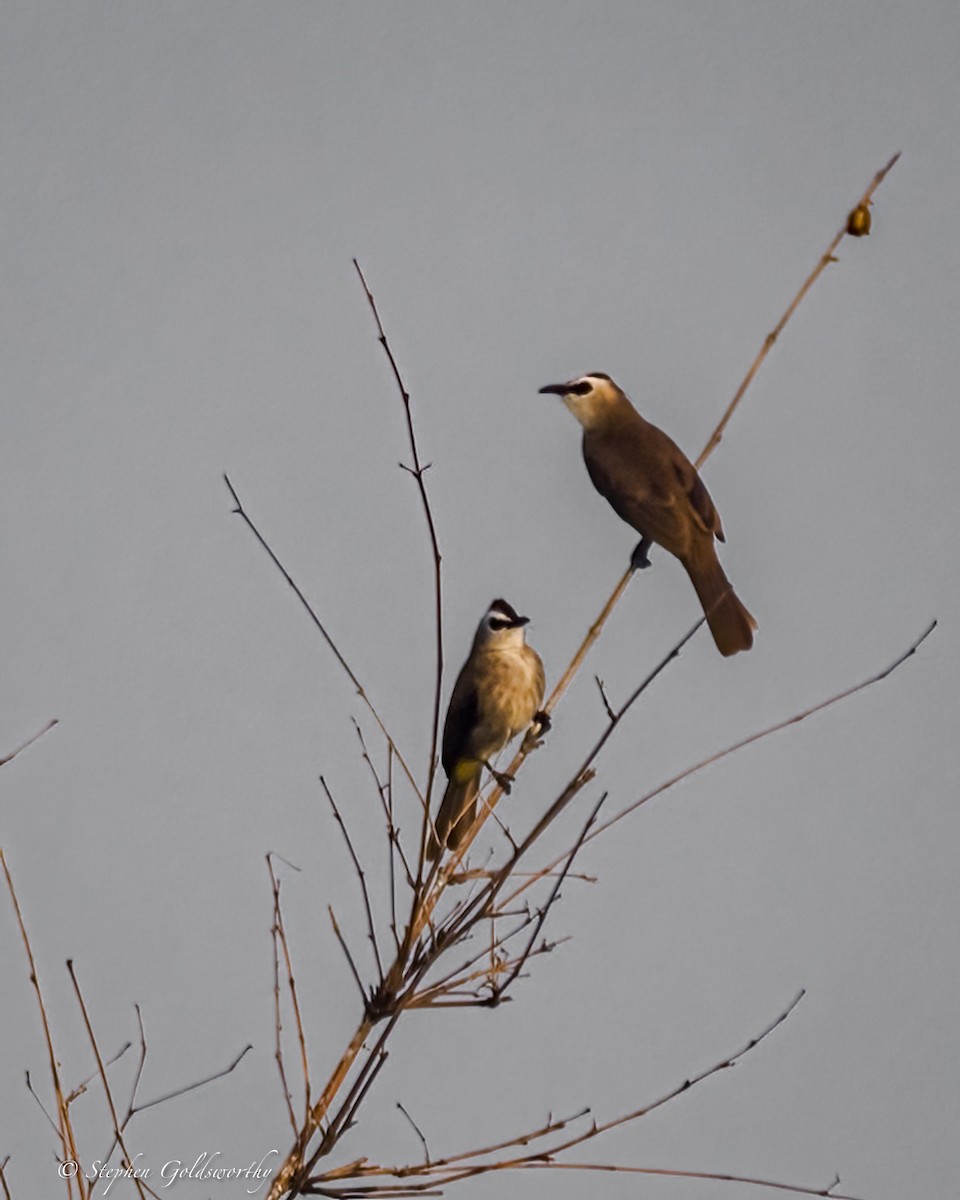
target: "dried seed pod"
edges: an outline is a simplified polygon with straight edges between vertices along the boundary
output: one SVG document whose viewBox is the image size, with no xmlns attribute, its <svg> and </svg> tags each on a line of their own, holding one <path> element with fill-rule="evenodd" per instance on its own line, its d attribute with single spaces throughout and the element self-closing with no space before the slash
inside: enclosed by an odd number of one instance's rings
<svg viewBox="0 0 960 1200">
<path fill-rule="evenodd" d="M 849 214 L 846 228 L 846 232 L 852 236 L 859 237 L 869 235 L 871 228 L 871 214 L 869 208 L 866 204 L 860 203 Z"/>
</svg>

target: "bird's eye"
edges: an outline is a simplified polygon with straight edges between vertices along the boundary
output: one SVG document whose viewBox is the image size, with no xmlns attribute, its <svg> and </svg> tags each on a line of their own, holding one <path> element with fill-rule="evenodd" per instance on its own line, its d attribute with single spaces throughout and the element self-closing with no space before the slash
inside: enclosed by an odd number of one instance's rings
<svg viewBox="0 0 960 1200">
<path fill-rule="evenodd" d="M 488 621 L 488 625 L 491 631 L 499 631 L 508 628 L 510 622 L 502 618 L 490 617 Z"/>
<path fill-rule="evenodd" d="M 593 390 L 593 385 L 588 381 L 583 380 L 569 387 L 571 392 L 578 395 L 585 395 Z"/>
</svg>

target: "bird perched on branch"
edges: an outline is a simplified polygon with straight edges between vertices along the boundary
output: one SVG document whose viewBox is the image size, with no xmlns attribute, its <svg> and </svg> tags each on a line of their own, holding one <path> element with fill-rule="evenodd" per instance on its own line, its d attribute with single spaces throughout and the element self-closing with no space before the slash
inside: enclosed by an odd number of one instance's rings
<svg viewBox="0 0 960 1200">
<path fill-rule="evenodd" d="M 525 642 L 525 628 L 530 618 L 519 615 L 504 599 L 493 600 L 477 629 L 471 651 L 456 680 L 445 719 L 442 746 L 442 765 L 449 779 L 435 823 L 435 831 L 430 831 L 427 852 L 431 859 L 438 858 L 444 846 L 456 850 L 475 820 L 477 798 L 484 768 L 488 769 L 507 792 L 512 779 L 492 767 L 490 760 L 514 738 L 536 721 L 544 731 L 549 725 L 549 717 L 540 711 L 546 682 L 541 657 Z"/>
<path fill-rule="evenodd" d="M 539 392 L 560 396 L 583 428 L 582 452 L 592 482 L 620 517 L 642 535 L 631 561 L 635 568 L 649 566 L 647 555 L 651 543 L 657 543 L 679 559 L 693 583 L 718 649 L 725 657 L 750 648 L 757 623 L 734 592 L 718 560 L 714 540 L 725 541 L 720 518 L 707 489 L 693 464 L 667 434 L 639 415 L 624 392 L 604 373 L 597 372 L 560 384 L 546 385 Z"/>
</svg>

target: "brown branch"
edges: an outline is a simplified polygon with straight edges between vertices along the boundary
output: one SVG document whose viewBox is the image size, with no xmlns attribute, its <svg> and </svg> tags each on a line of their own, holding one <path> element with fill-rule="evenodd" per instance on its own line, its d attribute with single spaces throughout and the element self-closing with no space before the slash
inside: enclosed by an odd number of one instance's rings
<svg viewBox="0 0 960 1200">
<path fill-rule="evenodd" d="M 48 1061 L 57 1105 L 57 1135 L 60 1141 L 62 1159 L 78 1161 L 78 1151 L 60 1076 L 59 1063 L 54 1049 L 48 1017 L 42 994 L 32 949 L 15 889 L 2 847 L 0 847 L 0 860 L 17 919 L 29 966 L 29 978 L 35 993 L 41 1020 L 48 1057 Z M 78 1187 L 81 1195 L 85 1194 L 88 1190 L 78 1173 Z M 71 1195 L 73 1191 L 72 1184 L 67 1185 Z"/>
<path fill-rule="evenodd" d="M 133 1160 L 124 1141 L 120 1123 L 110 1088 L 103 1060 L 74 968 L 72 960 L 68 959 L 66 963 L 94 1055 L 110 1114 L 114 1134 L 123 1156 L 123 1167 L 132 1170 Z M 148 1190 L 154 1195 L 156 1194 L 134 1173 L 133 1181 L 138 1193 L 143 1200 Z"/>
<path fill-rule="evenodd" d="M 786 1021 L 804 996 L 802 989 L 785 1009 L 757 1035 L 753 1037 L 739 1050 L 687 1079 L 656 1100 L 628 1113 L 601 1123 L 592 1120 L 588 1128 L 554 1144 L 527 1153 L 490 1162 L 475 1161 L 517 1147 L 522 1147 L 564 1129 L 569 1122 L 552 1122 L 538 1130 L 528 1132 L 498 1144 L 437 1160 L 396 1167 L 357 1164 L 353 1178 L 388 1177 L 399 1179 L 429 1176 L 431 1181 L 444 1187 L 459 1180 L 495 1172 L 545 1166 L 564 1168 L 567 1164 L 555 1162 L 556 1157 L 613 1129 L 636 1121 L 670 1102 L 712 1076 L 734 1066 Z M 785 1189 L 805 1194 L 829 1194 L 793 1185 L 782 1185 Z M 420 1194 L 424 1185 L 407 1184 L 413 1194 Z M 594 1169 L 609 1171 L 613 1166 L 601 1164 Z M 321 1176 L 313 1184 L 325 1184 L 329 1177 Z M 738 1178 L 739 1182 L 755 1182 L 746 1177 Z M 723 1178 L 718 1175 L 704 1175 L 703 1178 Z M 570 1164 L 570 1169 L 581 1169 L 575 1164 Z M 577 1116 L 587 1115 L 588 1109 Z M 837 1200 L 855 1200 L 848 1197 Z"/>
<path fill-rule="evenodd" d="M 490 882 L 456 919 L 455 928 L 462 931 L 478 912 L 486 914 L 493 911 L 493 902 L 501 889 L 511 876 L 517 863 L 541 835 L 556 819 L 574 797 L 595 775 L 594 763 L 607 741 L 636 701 L 671 662 L 678 658 L 683 648 L 704 622 L 702 616 L 691 628 L 667 653 L 631 694 L 609 721 L 606 727 L 560 795 L 547 810 L 499 871 L 495 872 Z M 451 859 L 450 869 L 455 868 L 476 834 L 479 820 L 467 832 L 464 842 Z M 515 776 L 525 754 L 522 746 L 509 769 L 509 774 Z M 553 870 L 567 857 L 566 853 L 550 864 L 548 870 Z M 500 789 L 496 788 L 487 803 L 492 805 L 500 795 Z M 508 903 L 525 888 L 516 890 L 504 904 Z M 584 840 L 592 840 L 594 833 Z"/>
<path fill-rule="evenodd" d="M 809 291 L 829 262 L 834 261 L 834 253 L 847 230 L 846 217 L 844 225 L 803 284 L 772 332 L 765 338 L 761 349 L 696 461 L 696 467 L 702 466 L 722 438 L 725 428 L 753 380 L 770 349 L 803 299 Z M 634 569 L 631 564 L 620 579 L 550 696 L 543 709 L 549 714 L 554 710 L 592 647 L 598 639 L 607 620 L 633 577 Z M 870 204 L 873 193 L 900 157 L 899 152 L 876 174 L 858 203 Z"/>
<path fill-rule="evenodd" d="M 224 474 L 223 478 L 235 504 L 234 513 L 240 516 L 296 596 L 354 687 L 358 696 L 371 714 L 386 741 L 392 748 L 408 780 L 423 804 L 424 798 L 406 762 L 363 686 L 309 601 L 244 508 L 228 476 Z"/>
<path fill-rule="evenodd" d="M 279 955 L 282 951 L 287 974 L 287 980 L 296 1027 L 301 1056 L 301 1068 L 304 1090 L 305 1117 L 309 1114 L 311 1102 L 311 1091 L 309 1065 L 305 1033 L 292 966 L 292 960 L 285 929 L 280 901 L 280 882 L 272 866 L 272 856 L 269 852 L 266 857 L 271 883 L 274 905 L 273 935 L 275 968 L 275 1028 L 276 1034 L 275 1055 L 290 1114 L 291 1123 L 296 1135 L 297 1127 L 293 1112 L 291 1094 L 289 1090 L 283 1058 L 281 1036 L 282 1027 L 279 982 Z"/>
<path fill-rule="evenodd" d="M 7 764 L 32 745 L 57 725 L 59 724 L 59 720 L 55 718 L 49 721 L 41 730 L 33 735 L 8 754 L 0 759 L 0 767 Z"/>
<path fill-rule="evenodd" d="M 228 1066 L 202 1079 L 176 1089 L 137 1106 L 132 1112 L 139 1113 L 214 1082 L 232 1073 L 249 1051 L 253 1049 L 252 1044 L 247 1044 L 237 1055 Z"/>
<path fill-rule="evenodd" d="M 398 1101 L 396 1105 L 413 1129 L 422 1144 L 424 1155 L 424 1161 L 430 1162 L 430 1154 L 428 1145 L 425 1137 L 417 1124 L 402 1103 Z"/>
<path fill-rule="evenodd" d="M 93 1079 L 97 1078 L 97 1072 L 94 1071 L 74 1087 L 66 1097 L 66 1103 L 68 1106 L 87 1093 L 89 1085 Z M 106 1061 L 106 1067 L 114 1065 L 132 1046 L 131 1042 L 127 1041 L 116 1054 Z"/>
<path fill-rule="evenodd" d="M 274 1057 L 280 1078 L 281 1086 L 294 1138 L 298 1136 L 299 1130 L 293 1106 L 292 1096 L 287 1077 L 282 1044 L 282 1032 L 283 1026 L 280 987 L 280 951 L 276 915 L 276 900 L 274 906 L 274 918 L 271 930 L 271 938 L 273 947 L 274 987 L 273 985 L 275 1042 Z"/>
<path fill-rule="evenodd" d="M 371 772 L 385 818 L 389 853 L 388 870 L 390 901 L 390 927 L 396 950 L 400 951 L 400 942 L 397 927 L 396 888 L 396 859 L 398 855 L 404 870 L 409 887 L 414 890 L 415 884 L 409 864 L 404 853 L 394 821 L 392 795 L 392 753 L 388 744 L 387 782 L 382 781 L 369 753 L 360 724 L 354 720 L 355 729 L 361 746 L 362 756 Z"/>
<path fill-rule="evenodd" d="M 5 1169 L 10 1160 L 10 1156 L 6 1155 L 0 1164 L 0 1186 L 2 1189 L 4 1200 L 13 1200 L 6 1181 L 5 1173 Z"/>
<path fill-rule="evenodd" d="M 648 801 L 668 790 L 686 778 L 754 743 L 793 725 L 797 724 L 833 705 L 860 692 L 885 679 L 917 652 L 920 646 L 938 625 L 935 619 L 911 645 L 888 666 L 866 679 L 841 691 L 822 701 L 781 721 L 771 725 L 744 738 L 722 750 L 703 759 L 668 780 L 629 805 L 600 825 L 588 835 L 587 842 L 599 836 L 613 825 Z M 557 866 L 558 861 L 550 866 Z"/>
<path fill-rule="evenodd" d="M 608 793 L 604 792 L 592 809 L 579 835 L 570 852 L 545 904 L 541 908 L 539 915 L 526 947 L 503 984 L 498 987 L 496 994 L 498 998 L 502 997 L 519 975 L 530 956 L 550 910 L 558 899 L 561 887 L 576 856 L 584 843 L 588 832 L 595 822 L 598 814 L 607 797 Z"/>
<path fill-rule="evenodd" d="M 354 1126 L 357 1113 L 389 1056 L 387 1050 L 382 1049 L 371 1055 L 369 1061 L 372 1065 L 366 1072 L 355 1093 L 344 1105 L 331 1124 L 329 1135 L 332 1139 L 338 1139 Z"/>
<path fill-rule="evenodd" d="M 382 984 L 384 978 L 383 967 L 375 929 L 373 914 L 365 874 L 342 816 L 323 775 L 318 778 L 331 807 L 335 819 L 342 833 L 360 883 L 368 930 L 368 936 L 372 946 L 379 979 Z"/>
<path fill-rule="evenodd" d="M 938 625 L 935 619 L 914 642 L 888 666 L 866 679 L 808 708 L 752 734 L 686 768 L 629 804 L 593 830 L 584 841 L 589 842 L 649 801 L 661 795 L 683 781 L 754 743 L 801 722 L 811 716 L 885 679 L 917 652 L 920 646 Z M 554 859 L 511 892 L 502 903 L 510 904 L 541 878 L 553 871 L 563 862 L 565 855 Z"/>
<path fill-rule="evenodd" d="M 825 1188 L 813 1188 L 801 1185 L 794 1185 L 763 1178 L 730 1174 L 726 1173 L 604 1164 L 576 1163 L 556 1163 L 532 1161 L 523 1165 L 525 1169 L 549 1168 L 569 1170 L 583 1170 L 597 1172 L 636 1174 L 665 1177 L 699 1179 L 707 1181 L 735 1182 L 809 1196 L 830 1197 L 834 1200 L 859 1200 L 855 1196 L 834 1192 L 834 1188 L 840 1184 L 839 1176 Z"/>
<path fill-rule="evenodd" d="M 441 557 L 435 523 L 424 481 L 424 475 L 430 464 L 423 465 L 420 459 L 412 414 L 411 401 L 389 343 L 372 293 L 356 258 L 353 263 L 377 327 L 378 340 L 387 358 L 402 399 L 413 466 L 409 471 L 416 482 L 424 511 L 434 563 L 435 620 L 436 638 L 436 663 L 430 753 L 426 794 L 426 807 L 428 812 L 436 770 L 439 735 L 444 655 L 443 641 Z M 422 830 L 418 877 L 422 870 L 427 831 L 426 821 Z"/>
<path fill-rule="evenodd" d="M 697 459 L 695 464 L 698 469 L 704 464 L 721 440 L 728 423 L 767 355 L 787 323 L 827 266 L 836 261 L 835 253 L 844 236 L 850 233 L 846 216 L 843 225 L 824 252 L 813 270 L 804 282 L 775 327 L 766 337 L 762 346 L 718 424 Z M 872 201 L 872 195 L 900 157 L 899 151 L 877 173 L 855 207 L 868 206 Z"/>
<path fill-rule="evenodd" d="M 351 972 L 359 990 L 365 1009 L 369 1009 L 369 999 L 354 959 L 344 938 L 334 914 L 332 907 L 328 905 L 328 912 L 335 935 L 347 959 Z"/>
</svg>

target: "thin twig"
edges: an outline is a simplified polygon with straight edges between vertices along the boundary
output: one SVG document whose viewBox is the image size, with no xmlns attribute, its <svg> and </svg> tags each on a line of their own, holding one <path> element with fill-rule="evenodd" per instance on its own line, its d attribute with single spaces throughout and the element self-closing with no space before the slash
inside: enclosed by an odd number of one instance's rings
<svg viewBox="0 0 960 1200">
<path fill-rule="evenodd" d="M 335 935 L 346 957 L 363 1002 L 365 1009 L 369 1004 L 369 999 L 352 955 L 342 934 L 332 908 L 328 904 L 328 911 Z"/>
<path fill-rule="evenodd" d="M 156 1106 L 203 1087 L 232 1073 L 249 1051 L 253 1049 L 252 1044 L 247 1044 L 237 1055 L 228 1066 L 206 1077 L 195 1082 L 173 1090 L 137 1106 L 132 1112 L 139 1113 Z"/>
<path fill-rule="evenodd" d="M 123 1167 L 131 1169 L 134 1161 L 126 1146 L 102 1057 L 74 968 L 72 960 L 68 959 L 66 963 L 97 1065 L 112 1123 L 114 1134 L 123 1156 Z M 148 1186 L 134 1173 L 133 1181 L 139 1196 L 144 1200 Z"/>
<path fill-rule="evenodd" d="M 357 694 L 373 717 L 384 738 L 392 746 L 397 759 L 415 792 L 423 804 L 424 798 L 408 766 L 365 689 L 307 598 L 246 511 L 228 476 L 224 474 L 223 478 L 235 504 L 234 513 L 240 516 L 296 596 L 356 690 Z"/>
<path fill-rule="evenodd" d="M 274 917 L 271 929 L 271 938 L 273 947 L 274 1005 L 274 1020 L 275 1040 L 274 1059 L 278 1069 L 282 1091 L 294 1137 L 298 1136 L 299 1130 L 293 1106 L 292 1096 L 288 1082 L 283 1052 L 282 1037 L 283 1026 L 280 987 L 280 951 L 276 912 L 276 896 L 274 902 Z"/>
<path fill-rule="evenodd" d="M 844 236 L 849 233 L 846 216 L 844 223 L 818 261 L 816 266 L 804 282 L 777 324 L 765 339 L 762 346 L 718 424 L 697 459 L 695 464 L 698 469 L 704 464 L 721 440 L 728 423 L 767 355 L 788 322 L 816 281 L 828 265 L 836 260 L 835 253 Z M 900 157 L 899 151 L 876 174 L 865 192 L 858 202 L 858 206 L 866 206 L 871 203 L 873 194 Z"/>
<path fill-rule="evenodd" d="M 49 721 L 41 730 L 33 735 L 7 755 L 0 759 L 0 767 L 7 764 L 32 745 L 47 733 L 54 727 L 59 724 L 59 720 L 55 718 Z"/>
<path fill-rule="evenodd" d="M 323 775 L 318 778 L 331 807 L 335 819 L 341 830 L 360 883 L 368 930 L 368 936 L 372 946 L 378 974 L 378 979 L 382 983 L 384 976 L 383 967 L 375 929 L 373 913 L 364 870 L 354 847 L 344 820 Z"/>
<path fill-rule="evenodd" d="M 28 961 L 30 981 L 34 989 L 41 1018 L 49 1065 L 57 1106 L 57 1131 L 63 1159 L 78 1160 L 78 1152 L 60 1077 L 59 1063 L 54 1048 L 47 1013 L 39 983 L 35 961 L 19 903 L 3 850 L 0 846 L 0 865 L 3 869 L 9 893 L 12 900 Z M 78 1185 L 82 1195 L 86 1185 L 80 1181 Z"/>
<path fill-rule="evenodd" d="M 805 994 L 802 989 L 785 1009 L 757 1035 L 751 1038 L 741 1049 L 685 1080 L 660 1098 L 633 1111 L 601 1123 L 592 1120 L 588 1128 L 554 1144 L 527 1153 L 487 1162 L 477 1161 L 516 1147 L 522 1147 L 562 1130 L 574 1120 L 548 1123 L 545 1127 L 522 1134 L 495 1145 L 435 1160 L 399 1167 L 388 1167 L 365 1164 L 357 1167 L 354 1177 L 392 1177 L 398 1179 L 428 1175 L 443 1187 L 461 1179 L 500 1171 L 529 1168 L 538 1163 L 562 1168 L 566 1165 L 555 1161 L 558 1156 L 613 1129 L 636 1121 L 689 1091 L 703 1081 L 735 1065 L 760 1044 L 791 1015 Z M 808 1194 L 828 1194 L 785 1184 L 786 1189 Z M 609 1166 L 600 1163 L 597 1169 L 610 1170 Z M 327 1182 L 327 1177 L 322 1176 L 315 1183 Z M 588 1109 L 577 1116 L 587 1115 Z M 752 1182 L 747 1177 L 741 1182 Z"/>
<path fill-rule="evenodd" d="M 515 865 L 541 835 L 557 818 L 574 797 L 595 775 L 594 763 L 611 735 L 637 700 L 670 663 L 678 658 L 683 648 L 705 621 L 702 617 L 675 644 L 636 688 L 613 716 L 560 795 L 549 807 L 517 849 L 458 919 L 456 927 L 463 929 L 477 912 L 490 912 L 496 897 L 513 872 Z M 464 842 L 452 858 L 454 867 L 462 856 L 476 832 L 476 825 L 467 831 Z M 514 776 L 521 762 L 522 748 L 508 770 Z M 566 854 L 549 865 L 551 870 L 565 858 Z M 498 791 L 494 789 L 492 803 L 496 802 Z M 595 834 L 591 834 L 586 840 L 591 840 Z M 518 893 L 519 889 L 512 894 L 511 899 Z"/>
<path fill-rule="evenodd" d="M 761 349 L 696 461 L 697 468 L 703 465 L 722 438 L 725 428 L 757 373 L 768 352 L 805 296 L 828 264 L 834 260 L 834 253 L 847 230 L 845 217 L 843 226 L 804 283 L 771 333 L 765 338 Z M 591 627 L 544 706 L 548 714 L 553 712 L 592 647 L 598 639 L 607 620 L 633 577 L 634 569 L 631 564 L 616 585 L 597 619 Z M 899 152 L 876 174 L 860 200 L 859 204 L 869 204 L 874 192 L 899 158 Z"/>
<path fill-rule="evenodd" d="M 561 887 L 574 860 L 596 819 L 600 809 L 608 796 L 605 791 L 593 807 L 576 840 L 556 881 L 546 902 L 542 907 L 528 943 L 513 969 L 502 984 L 498 986 L 497 993 L 502 997 L 519 975 L 531 954 L 548 915 L 559 896 Z"/>
<path fill-rule="evenodd" d="M 430 1163 L 430 1154 L 428 1145 L 425 1137 L 419 1127 L 410 1114 L 401 1102 L 397 1101 L 396 1106 L 401 1112 L 413 1129 L 420 1141 L 423 1148 L 425 1162 Z"/>
<path fill-rule="evenodd" d="M 444 657 L 442 607 L 442 584 L 441 557 L 435 523 L 424 480 L 424 475 L 430 464 L 422 465 L 420 458 L 412 414 L 410 395 L 403 381 L 395 358 L 386 336 L 375 300 L 356 258 L 353 262 L 377 327 L 379 341 L 387 358 L 402 399 L 413 466 L 409 471 L 415 480 L 420 495 L 428 531 L 434 566 L 435 623 L 436 637 L 436 663 L 430 750 L 426 796 L 428 813 L 437 763 Z M 427 827 L 424 823 L 422 840 L 425 847 Z M 423 857 L 422 846 L 418 874 L 422 871 Z"/>
<path fill-rule="evenodd" d="M 675 1178 L 686 1178 L 722 1182 L 735 1182 L 802 1195 L 818 1197 L 829 1197 L 833 1200 L 860 1200 L 855 1196 L 834 1192 L 834 1188 L 840 1184 L 839 1176 L 825 1188 L 814 1188 L 801 1185 L 793 1185 L 769 1179 L 718 1172 L 696 1171 L 676 1169 L 582 1163 L 556 1163 L 531 1161 L 524 1164 L 524 1168 L 533 1169 L 551 1167 L 558 1169 L 614 1173 L 637 1174 Z"/>
<path fill-rule="evenodd" d="M 754 743 L 791 726 L 799 723 L 831 706 L 864 690 L 884 680 L 918 651 L 920 646 L 938 625 L 934 619 L 920 636 L 913 641 L 907 650 L 886 667 L 868 678 L 857 683 L 808 708 L 752 734 L 716 753 L 706 757 L 633 802 L 601 824 L 589 834 L 586 840 L 590 841 L 648 801 L 661 794 L 688 777 Z"/>
<path fill-rule="evenodd" d="M 367 764 L 373 778 L 386 823 L 388 850 L 388 871 L 390 902 L 390 926 L 396 950 L 401 949 L 397 929 L 396 906 L 396 858 L 399 854 L 410 888 L 414 889 L 414 880 L 402 848 L 393 819 L 392 794 L 392 782 L 390 774 L 391 750 L 387 744 L 388 764 L 388 772 L 386 784 L 382 781 L 369 753 L 362 730 L 358 722 L 354 719 L 353 723 L 361 746 L 362 757 Z"/>
<path fill-rule="evenodd" d="M 585 840 L 589 842 L 649 801 L 659 796 L 707 767 L 732 755 L 752 744 L 799 723 L 833 705 L 884 680 L 918 651 L 919 647 L 938 625 L 934 619 L 920 636 L 911 643 L 910 647 L 885 668 L 866 679 L 837 693 L 822 701 L 752 734 L 686 768 L 629 804 L 593 830 Z M 536 872 L 530 879 L 526 880 L 511 893 L 503 903 L 510 904 L 542 876 Z M 558 856 L 542 869 L 543 874 L 553 871 L 563 862 L 564 856 Z"/>
<path fill-rule="evenodd" d="M 389 1056 L 387 1051 L 381 1048 L 369 1059 L 372 1064 L 349 1104 L 345 1104 L 331 1124 L 330 1136 L 337 1139 L 354 1126 L 357 1113 Z"/>
<path fill-rule="evenodd" d="M 597 685 L 606 714 L 610 720 L 614 719 L 615 715 L 614 711 L 610 703 L 606 693 L 604 682 L 597 674 L 594 678 Z"/>
<path fill-rule="evenodd" d="M 89 1085 L 98 1075 L 95 1070 L 74 1087 L 66 1097 L 66 1102 L 68 1106 L 87 1093 Z M 127 1041 L 118 1052 L 106 1061 L 105 1065 L 109 1067 L 115 1064 L 132 1046 L 131 1042 Z"/>
<path fill-rule="evenodd" d="M 281 1033 L 282 1028 L 279 983 L 279 951 L 283 955 L 301 1055 L 301 1069 L 304 1090 L 305 1120 L 309 1113 L 311 1104 L 311 1089 L 308 1056 L 305 1033 L 292 966 L 292 958 L 287 938 L 280 900 L 280 881 L 273 868 L 272 856 L 269 852 L 266 857 L 271 883 L 274 906 L 273 934 L 275 965 L 275 1013 L 276 1045 L 275 1054 L 295 1133 L 297 1128 L 293 1115 L 291 1095 L 289 1091 L 282 1052 Z"/>
</svg>

